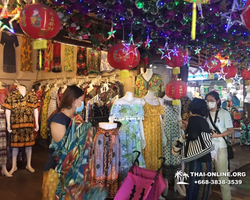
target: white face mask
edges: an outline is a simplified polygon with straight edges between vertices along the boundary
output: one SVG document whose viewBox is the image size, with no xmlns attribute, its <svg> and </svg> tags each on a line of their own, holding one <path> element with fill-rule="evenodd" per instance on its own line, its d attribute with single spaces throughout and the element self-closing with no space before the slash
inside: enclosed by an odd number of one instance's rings
<svg viewBox="0 0 250 200">
<path fill-rule="evenodd" d="M 208 102 L 208 106 L 211 110 L 212 109 L 216 107 L 216 102 Z"/>
</svg>

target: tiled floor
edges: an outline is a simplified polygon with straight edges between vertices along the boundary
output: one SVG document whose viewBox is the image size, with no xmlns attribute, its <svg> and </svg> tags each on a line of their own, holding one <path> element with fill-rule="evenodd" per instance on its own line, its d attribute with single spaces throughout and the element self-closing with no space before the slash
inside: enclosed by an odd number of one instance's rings
<svg viewBox="0 0 250 200">
<path fill-rule="evenodd" d="M 47 149 L 40 146 L 35 146 L 33 150 L 33 166 L 36 170 L 36 172 L 32 174 L 25 170 L 25 165 L 20 167 L 16 173 L 15 173 L 13 178 L 7 178 L 3 176 L 0 177 L 0 200 L 41 200 L 41 195 L 42 173 L 43 167 L 45 162 L 47 158 Z M 247 147 L 238 145 L 234 147 L 236 148 L 235 159 L 231 163 L 231 170 L 240 170 L 246 171 L 248 176 L 243 179 L 243 185 L 239 186 L 233 186 L 231 187 L 233 199 L 231 200 L 249 200 L 250 192 L 250 165 L 245 164 L 250 163 L 250 147 Z M 174 192 L 170 186 L 170 189 L 167 200 L 173 200 L 177 199 L 179 200 L 186 199 Z M 221 200 L 219 187 L 214 187 L 212 197 L 211 195 L 211 200 Z M 241 167 L 245 165 L 246 167 Z"/>
</svg>

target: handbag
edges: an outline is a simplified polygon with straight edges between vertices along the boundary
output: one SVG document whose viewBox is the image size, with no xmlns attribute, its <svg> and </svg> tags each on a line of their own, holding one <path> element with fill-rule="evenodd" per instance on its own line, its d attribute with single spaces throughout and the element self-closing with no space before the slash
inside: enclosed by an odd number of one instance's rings
<svg viewBox="0 0 250 200">
<path fill-rule="evenodd" d="M 233 159 L 234 157 L 234 152 L 231 142 L 229 142 L 224 136 L 223 138 L 225 141 L 227 145 L 228 159 L 229 160 Z M 209 119 L 216 132 L 219 134 L 221 134 L 221 133 L 217 126 L 216 125 L 218 115 L 219 111 L 218 109 L 216 112 L 215 118 L 213 123 L 213 121 L 211 116 L 209 113 Z"/>
</svg>

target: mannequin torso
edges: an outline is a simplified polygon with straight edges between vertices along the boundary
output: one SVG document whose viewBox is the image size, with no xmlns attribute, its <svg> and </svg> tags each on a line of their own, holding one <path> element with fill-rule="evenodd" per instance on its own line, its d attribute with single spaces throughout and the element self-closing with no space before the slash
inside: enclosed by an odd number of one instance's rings
<svg viewBox="0 0 250 200">
<path fill-rule="evenodd" d="M 113 123 L 109 122 L 110 123 L 105 122 L 101 122 L 100 124 L 99 122 L 99 127 L 103 129 L 108 130 L 117 128 L 117 123 Z"/>
<path fill-rule="evenodd" d="M 148 68 L 145 73 L 142 74 L 143 78 L 148 82 L 152 77 L 153 75 L 153 69 L 149 68 Z"/>
<path fill-rule="evenodd" d="M 22 95 L 24 97 L 26 94 L 26 87 L 24 86 L 20 86 L 22 85 L 18 86 L 17 88 Z"/>
<path fill-rule="evenodd" d="M 114 104 L 121 104 L 119 105 L 126 104 L 135 105 L 135 104 L 139 105 L 143 105 L 143 103 L 142 99 L 138 98 L 136 98 L 134 97 L 132 92 L 126 92 L 125 96 L 115 101 Z"/>
<path fill-rule="evenodd" d="M 156 97 L 154 94 L 154 92 L 149 90 L 147 94 L 143 97 L 144 100 L 151 105 L 159 105 L 159 101 L 160 103 L 163 107 L 164 100 L 161 98 Z M 145 102 L 144 103 L 145 105 Z"/>
</svg>

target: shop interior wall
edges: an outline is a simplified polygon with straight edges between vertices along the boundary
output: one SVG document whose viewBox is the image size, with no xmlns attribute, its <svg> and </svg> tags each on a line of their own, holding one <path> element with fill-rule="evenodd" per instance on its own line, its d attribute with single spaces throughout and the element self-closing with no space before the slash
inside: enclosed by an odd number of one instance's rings
<svg viewBox="0 0 250 200">
<path fill-rule="evenodd" d="M 37 50 L 32 50 L 32 66 L 33 72 L 23 71 L 20 70 L 21 57 L 22 35 L 17 34 L 19 46 L 15 48 L 17 72 L 15 73 L 7 73 L 3 72 L 3 45 L 0 44 L 0 80 L 4 83 L 9 84 L 13 84 L 15 79 L 19 81 L 18 82 L 27 86 L 28 90 L 31 90 L 33 83 L 40 80 L 54 79 L 69 78 L 82 78 L 76 76 L 76 67 L 77 65 L 76 61 L 77 51 L 77 46 L 74 46 L 74 70 L 71 72 L 64 72 L 63 68 L 64 62 L 65 53 L 64 48 L 65 50 L 65 44 L 62 44 L 61 49 L 61 54 L 62 72 L 60 73 L 45 72 L 36 70 L 37 62 Z M 128 79 L 123 80 L 124 86 L 124 92 L 129 91 L 134 92 L 135 80 L 136 80 L 137 70 L 130 70 L 130 75 Z M 170 79 L 171 75 L 171 69 L 166 69 L 165 65 L 155 65 L 153 69 L 154 73 L 161 74 L 164 80 L 165 86 Z M 118 69 L 113 72 L 109 73 L 102 73 L 101 75 L 103 79 L 109 78 L 115 76 L 118 81 L 120 72 Z M 88 80 L 90 80 L 96 77 L 95 75 L 90 75 Z"/>
</svg>

